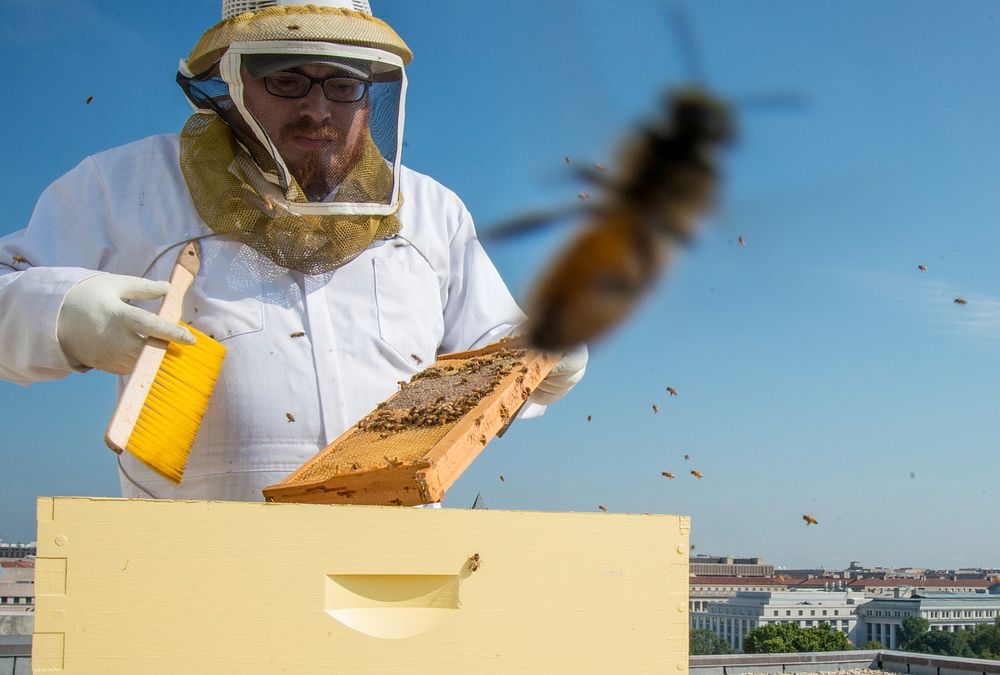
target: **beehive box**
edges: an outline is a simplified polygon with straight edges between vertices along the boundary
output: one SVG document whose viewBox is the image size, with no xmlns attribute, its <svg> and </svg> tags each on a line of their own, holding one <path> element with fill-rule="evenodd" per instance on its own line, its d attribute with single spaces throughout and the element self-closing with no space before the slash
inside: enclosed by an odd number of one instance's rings
<svg viewBox="0 0 1000 675">
<path fill-rule="evenodd" d="M 263 489 L 266 501 L 329 504 L 414 505 L 441 501 L 445 493 L 497 433 L 504 429 L 532 392 L 558 361 L 560 356 L 524 349 L 512 341 L 503 341 L 478 350 L 444 355 L 401 387 L 398 392 L 278 484 Z"/>
<path fill-rule="evenodd" d="M 666 515 L 584 514 L 293 504 L 69 498 L 39 498 L 35 628 L 32 659 L 34 672 L 190 675 L 352 674 L 377 675 L 526 673 L 674 673 L 687 671 L 688 517 Z"/>
</svg>

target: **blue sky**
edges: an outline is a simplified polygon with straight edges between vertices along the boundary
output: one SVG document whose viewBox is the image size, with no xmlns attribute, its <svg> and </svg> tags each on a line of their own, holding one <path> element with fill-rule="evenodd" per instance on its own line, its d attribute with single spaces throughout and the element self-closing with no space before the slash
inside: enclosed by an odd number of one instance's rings
<svg viewBox="0 0 1000 675">
<path fill-rule="evenodd" d="M 741 141 L 728 156 L 721 208 L 629 324 L 593 348 L 587 379 L 542 419 L 517 425 L 491 445 L 448 494 L 446 506 L 467 507 L 480 492 L 490 508 L 553 510 L 680 513 L 691 515 L 696 552 L 762 556 L 775 565 L 844 567 L 852 560 L 885 565 L 1000 566 L 998 482 L 1000 378 L 1000 227 L 1000 5 L 994 2 L 826 2 L 703 0 L 688 6 L 708 85 L 725 98 L 784 91 L 806 97 L 804 108 L 741 113 Z M 582 187 L 569 179 L 563 157 L 614 164 L 616 146 L 643 120 L 657 115 L 668 90 L 689 76 L 661 0 L 614 3 L 538 1 L 513 12 L 504 3 L 372 0 L 374 7 L 413 47 L 404 162 L 450 186 L 465 200 L 481 227 L 528 208 L 572 202 Z M 177 62 L 218 17 L 218 2 L 115 3 L 96 0 L 0 0 L 0 58 L 6 64 L 0 122 L 5 130 L 2 235 L 25 225 L 41 189 L 88 154 L 151 134 L 178 131 L 190 112 L 173 80 Z M 0 381 L 0 539 L 33 540 L 36 495 L 118 495 L 114 458 L 100 440 L 114 400 L 111 376 L 94 373 L 24 388 Z M 489 244 L 489 252 L 518 298 L 572 229 L 563 227 L 508 243 Z M 815 515 L 820 525 L 805 527 L 803 513 Z"/>
</svg>

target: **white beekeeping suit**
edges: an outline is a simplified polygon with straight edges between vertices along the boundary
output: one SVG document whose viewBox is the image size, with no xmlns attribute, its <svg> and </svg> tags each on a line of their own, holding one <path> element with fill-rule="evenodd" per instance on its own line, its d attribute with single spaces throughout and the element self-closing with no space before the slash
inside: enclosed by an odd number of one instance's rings
<svg viewBox="0 0 1000 675">
<path fill-rule="evenodd" d="M 229 351 L 180 487 L 174 487 L 126 453 L 121 458 L 126 471 L 147 490 L 141 491 L 123 476 L 123 495 L 179 498 L 259 500 L 261 487 L 278 482 L 396 390 L 398 380 L 406 380 L 437 353 L 481 346 L 511 332 L 523 317 L 479 243 L 469 213 L 454 194 L 426 176 L 403 169 L 400 183 L 407 197 L 398 215 L 403 224 L 398 236 L 372 246 L 343 267 L 315 276 L 281 268 L 247 246 L 212 233 L 198 217 L 178 170 L 177 136 L 157 136 L 90 157 L 43 192 L 28 227 L 0 240 L 0 261 L 22 260 L 0 277 L 0 377 L 20 384 L 63 377 L 75 371 L 56 340 L 56 322 L 63 299 L 75 282 L 101 271 L 160 280 L 168 278 L 179 244 L 201 235 L 203 266 L 185 300 L 182 319 L 224 343 Z"/>
<path fill-rule="evenodd" d="M 60 378 L 92 366 L 122 373 L 133 358 L 121 337 L 166 331 L 165 339 L 184 339 L 183 328 L 120 322 L 121 313 L 136 311 L 120 299 L 135 298 L 133 304 L 154 312 L 164 286 L 143 280 L 166 280 L 181 244 L 198 239 L 202 252 L 202 267 L 184 301 L 182 319 L 223 343 L 229 351 L 180 485 L 174 486 L 127 453 L 121 457 L 122 493 L 128 497 L 260 500 L 262 487 L 279 481 L 358 420 L 439 353 L 476 348 L 511 333 L 524 318 L 479 242 L 469 213 L 453 192 L 400 164 L 408 49 L 389 27 L 365 13 L 336 7 L 286 6 L 277 2 L 250 2 L 275 6 L 228 18 L 208 31 L 182 66 L 178 80 L 198 110 L 180 135 L 155 136 L 89 157 L 43 192 L 27 228 L 0 240 L 0 378 L 23 384 Z M 319 187 L 298 180 L 293 163 L 278 150 L 281 144 L 247 92 L 262 82 L 282 100 L 360 101 L 367 111 L 351 165 Z M 580 363 L 551 381 L 544 403 L 551 402 L 578 380 L 583 368 Z M 305 76 L 304 95 L 287 73 Z"/>
</svg>

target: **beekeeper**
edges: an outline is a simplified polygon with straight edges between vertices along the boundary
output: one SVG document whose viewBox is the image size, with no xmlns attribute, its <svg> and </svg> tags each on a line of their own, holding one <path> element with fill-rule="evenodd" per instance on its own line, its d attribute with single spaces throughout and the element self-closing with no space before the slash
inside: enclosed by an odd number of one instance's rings
<svg viewBox="0 0 1000 675">
<path fill-rule="evenodd" d="M 223 342 L 229 351 L 181 483 L 176 487 L 126 452 L 119 459 L 122 493 L 127 497 L 260 500 L 262 487 L 278 482 L 394 392 L 398 385 L 441 353 L 476 348 L 511 333 L 524 318 L 481 246 L 468 211 L 452 191 L 400 164 L 409 48 L 387 24 L 371 15 L 366 2 L 332 0 L 299 7 L 280 0 L 224 0 L 222 21 L 208 30 L 181 65 L 176 79 L 196 110 L 178 135 L 155 136 L 89 157 L 43 192 L 27 228 L 0 241 L 0 378 L 24 384 L 95 368 L 122 375 L 130 373 L 145 335 L 187 343 L 188 330 L 154 316 L 180 246 L 197 239 L 202 251 L 202 268 L 184 302 L 182 320 Z M 567 357 L 534 395 L 534 403 L 551 404 L 582 377 L 587 358 L 584 349 Z"/>
</svg>

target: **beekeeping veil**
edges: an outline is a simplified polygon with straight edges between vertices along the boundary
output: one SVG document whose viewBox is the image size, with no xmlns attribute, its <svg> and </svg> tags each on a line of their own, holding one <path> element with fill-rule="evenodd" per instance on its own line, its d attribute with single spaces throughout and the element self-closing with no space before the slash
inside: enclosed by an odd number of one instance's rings
<svg viewBox="0 0 1000 675">
<path fill-rule="evenodd" d="M 321 0 L 308 5 L 294 5 L 286 0 L 223 0 L 223 20 L 207 31 L 179 68 L 177 80 L 196 110 L 181 132 L 179 164 L 199 215 L 214 232 L 239 240 L 282 266 L 310 274 L 322 273 L 345 264 L 378 240 L 392 237 L 401 227 L 396 216 L 402 200 L 399 179 L 406 82 L 404 67 L 413 57 L 408 47 L 388 25 L 372 16 L 366 0 Z M 324 81 L 314 77 L 303 94 L 278 87 L 289 71 L 309 76 L 308 64 L 323 65 Z M 322 114 L 301 115 L 294 110 L 307 97 L 321 101 Z"/>
</svg>

